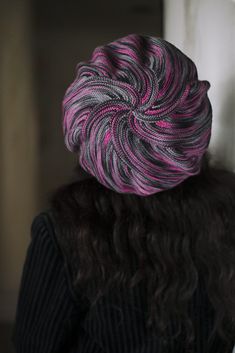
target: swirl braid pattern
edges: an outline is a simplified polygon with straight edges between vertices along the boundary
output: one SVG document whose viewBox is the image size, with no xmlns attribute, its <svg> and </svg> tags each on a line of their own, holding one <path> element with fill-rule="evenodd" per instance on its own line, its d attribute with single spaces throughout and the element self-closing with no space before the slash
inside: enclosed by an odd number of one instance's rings
<svg viewBox="0 0 235 353">
<path fill-rule="evenodd" d="M 195 64 L 189 58 L 173 45 L 160 38 L 135 34 L 131 34 L 108 44 L 95 48 L 89 61 L 78 63 L 76 78 L 67 90 L 63 102 L 63 129 L 66 145 L 69 150 L 79 154 L 79 162 L 82 168 L 92 175 L 103 185 L 120 193 L 133 193 L 138 195 L 145 196 L 174 187 L 190 176 L 200 173 L 200 162 L 209 144 L 211 135 L 212 113 L 211 105 L 207 95 L 210 85 L 208 81 L 199 81 Z"/>
</svg>

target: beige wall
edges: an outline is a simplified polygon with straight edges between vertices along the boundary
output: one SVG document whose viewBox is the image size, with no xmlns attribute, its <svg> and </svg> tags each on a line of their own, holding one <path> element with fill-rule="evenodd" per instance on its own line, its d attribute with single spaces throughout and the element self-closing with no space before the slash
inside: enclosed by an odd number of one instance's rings
<svg viewBox="0 0 235 353">
<path fill-rule="evenodd" d="M 178 47 L 194 60 L 197 65 L 200 79 L 206 79 L 210 81 L 211 87 L 208 93 L 212 103 L 213 109 L 213 113 L 212 136 L 209 148 L 223 163 L 231 169 L 235 169 L 235 65 L 235 0 L 165 0 L 164 33 L 164 37 Z"/>
<path fill-rule="evenodd" d="M 14 316 L 17 294 L 26 247 L 29 243 L 31 219 L 37 210 L 37 168 L 38 162 L 37 143 L 37 125 L 34 101 L 33 82 L 31 66 L 30 36 L 29 38 L 30 29 L 28 5 L 27 1 L 21 0 L 1 0 L 0 5 L 0 94 L 0 163 L 1 167 L 0 174 L 0 292 L 0 320 L 11 320 Z"/>
</svg>

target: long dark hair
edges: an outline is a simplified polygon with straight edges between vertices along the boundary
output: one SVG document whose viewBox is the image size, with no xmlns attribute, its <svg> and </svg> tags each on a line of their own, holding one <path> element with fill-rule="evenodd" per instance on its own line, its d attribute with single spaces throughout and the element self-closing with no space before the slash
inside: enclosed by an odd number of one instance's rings
<svg viewBox="0 0 235 353">
<path fill-rule="evenodd" d="M 61 230 L 60 242 L 66 254 L 72 275 L 74 288 L 88 293 L 89 282 L 96 283 L 96 294 L 92 301 L 92 305 L 110 288 L 115 285 L 124 285 L 132 288 L 143 280 L 146 281 L 149 314 L 147 323 L 148 327 L 155 327 L 162 332 L 163 336 L 171 315 L 175 315 L 179 323 L 184 321 L 187 332 L 187 344 L 194 342 L 194 331 L 191 320 L 187 315 L 187 304 L 197 287 L 200 277 L 204 281 L 210 302 L 215 310 L 216 316 L 213 334 L 217 331 L 222 337 L 231 342 L 235 335 L 235 174 L 220 165 L 212 166 L 210 162 L 211 155 L 207 152 L 203 157 L 200 175 L 192 176 L 174 188 L 146 197 L 129 194 L 120 194 L 106 188 L 84 172 L 78 165 L 75 169 L 75 180 L 57 189 L 49 198 Z"/>
</svg>

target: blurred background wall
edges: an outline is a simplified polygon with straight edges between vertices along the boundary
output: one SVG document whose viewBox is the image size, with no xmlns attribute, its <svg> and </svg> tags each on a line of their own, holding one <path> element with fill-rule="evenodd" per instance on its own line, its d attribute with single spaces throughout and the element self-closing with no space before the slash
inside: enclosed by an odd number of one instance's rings
<svg viewBox="0 0 235 353">
<path fill-rule="evenodd" d="M 1 41 L 0 70 L 0 161 L 1 168 L 0 179 L 0 305 L 0 321 L 9 321 L 13 318 L 17 292 L 20 280 L 22 265 L 29 239 L 29 221 L 38 209 L 38 180 L 39 174 L 38 170 L 40 156 L 38 146 L 39 117 L 35 103 L 35 86 L 31 45 L 31 25 L 29 4 L 26 0 L 0 1 L 0 37 Z"/>
<path fill-rule="evenodd" d="M 213 111 L 212 136 L 209 149 L 213 152 L 217 159 L 221 160 L 227 167 L 235 169 L 235 0 L 164 0 L 164 34 L 165 38 L 177 46 L 191 58 L 197 65 L 200 79 L 206 79 L 211 83 L 211 87 L 208 93 L 212 103 Z"/>
</svg>

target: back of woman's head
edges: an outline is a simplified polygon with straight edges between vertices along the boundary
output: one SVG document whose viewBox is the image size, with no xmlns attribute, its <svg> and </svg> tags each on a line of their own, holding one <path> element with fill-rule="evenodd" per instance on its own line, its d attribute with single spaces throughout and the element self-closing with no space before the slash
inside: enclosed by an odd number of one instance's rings
<svg viewBox="0 0 235 353">
<path fill-rule="evenodd" d="M 79 63 L 76 79 L 67 90 L 63 104 L 64 109 L 63 128 L 67 147 L 79 155 L 75 181 L 58 189 L 51 199 L 52 205 L 61 228 L 59 240 L 66 253 L 73 279 L 74 287 L 89 295 L 89 283 L 96 283 L 96 295 L 90 299 L 93 303 L 110 288 L 117 285 L 133 288 L 140 283 L 145 282 L 148 304 L 148 326 L 161 331 L 163 335 L 171 317 L 184 324 L 187 331 L 187 344 L 194 339 L 192 323 L 188 315 L 188 304 L 199 284 L 205 286 L 207 294 L 216 315 L 214 330 L 229 340 L 235 335 L 235 218 L 235 177 L 233 173 L 210 164 L 210 156 L 207 150 L 211 134 L 212 109 L 207 94 L 209 82 L 199 81 L 194 63 L 170 43 L 158 38 L 136 35 L 131 35 L 94 50 L 90 61 Z"/>
<path fill-rule="evenodd" d="M 64 114 L 63 125 L 66 145 L 71 151 L 79 153 L 79 162 L 83 169 L 95 177 L 101 184 L 118 192 L 136 194 L 146 196 L 175 186 L 191 175 L 199 173 L 200 169 L 200 161 L 208 146 L 211 134 L 212 110 L 207 94 L 209 83 L 198 79 L 196 67 L 192 61 L 177 48 L 163 39 L 133 34 L 97 48 L 93 51 L 91 58 L 88 62 L 82 62 L 77 65 L 77 74 L 74 81 L 67 90 L 63 103 Z"/>
</svg>

